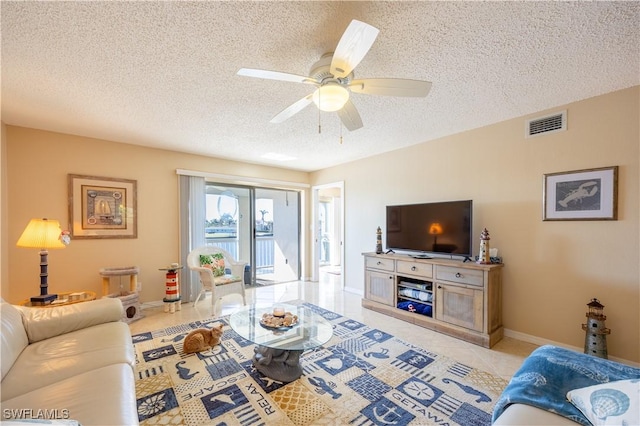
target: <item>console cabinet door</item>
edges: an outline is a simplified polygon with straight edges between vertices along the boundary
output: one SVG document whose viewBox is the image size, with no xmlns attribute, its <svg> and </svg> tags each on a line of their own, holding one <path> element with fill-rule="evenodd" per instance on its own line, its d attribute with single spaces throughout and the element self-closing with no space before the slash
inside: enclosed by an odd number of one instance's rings
<svg viewBox="0 0 640 426">
<path fill-rule="evenodd" d="M 483 291 L 471 288 L 461 287 L 448 284 L 436 283 L 436 319 L 445 322 L 478 331 L 483 331 Z"/>
<path fill-rule="evenodd" d="M 365 273 L 365 298 L 374 301 L 395 307 L 395 294 L 394 277 L 392 273 L 388 273 L 366 270 Z"/>
</svg>

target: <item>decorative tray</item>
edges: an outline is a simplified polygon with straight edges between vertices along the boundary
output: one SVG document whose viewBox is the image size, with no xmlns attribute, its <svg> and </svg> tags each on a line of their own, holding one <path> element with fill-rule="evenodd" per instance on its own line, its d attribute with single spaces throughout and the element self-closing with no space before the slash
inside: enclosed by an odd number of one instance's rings
<svg viewBox="0 0 640 426">
<path fill-rule="evenodd" d="M 262 317 L 259 322 L 261 326 L 267 329 L 274 330 L 287 330 L 292 328 L 298 324 L 298 317 L 287 311 L 283 316 L 276 316 L 271 314 L 265 313 Z"/>
</svg>

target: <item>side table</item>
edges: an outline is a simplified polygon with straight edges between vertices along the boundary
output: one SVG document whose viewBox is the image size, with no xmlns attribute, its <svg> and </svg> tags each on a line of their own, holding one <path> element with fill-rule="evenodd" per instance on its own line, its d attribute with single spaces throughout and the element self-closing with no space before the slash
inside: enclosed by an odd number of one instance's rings
<svg viewBox="0 0 640 426">
<path fill-rule="evenodd" d="M 168 312 L 173 313 L 181 310 L 181 299 L 179 291 L 179 284 L 178 271 L 184 268 L 177 263 L 173 263 L 165 268 L 158 268 L 162 271 L 166 271 L 166 283 L 165 298 L 163 298 L 164 306 L 164 312 Z"/>
<path fill-rule="evenodd" d="M 89 301 L 96 300 L 96 293 L 92 291 L 81 291 L 79 292 L 70 292 L 58 293 L 58 298 L 54 300 L 49 304 L 45 305 L 36 305 L 31 303 L 30 299 L 25 299 L 17 304 L 21 306 L 32 307 L 39 307 L 48 308 L 67 305 Z"/>
</svg>

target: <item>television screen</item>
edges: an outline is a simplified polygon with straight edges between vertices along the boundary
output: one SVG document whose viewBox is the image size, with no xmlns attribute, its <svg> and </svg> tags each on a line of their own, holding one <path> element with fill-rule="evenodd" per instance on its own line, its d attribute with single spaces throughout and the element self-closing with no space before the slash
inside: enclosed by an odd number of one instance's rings
<svg viewBox="0 0 640 426">
<path fill-rule="evenodd" d="M 472 253 L 472 199 L 463 201 L 453 201 L 404 205 L 386 206 L 386 243 L 387 249 L 439 253 L 470 257 Z"/>
</svg>

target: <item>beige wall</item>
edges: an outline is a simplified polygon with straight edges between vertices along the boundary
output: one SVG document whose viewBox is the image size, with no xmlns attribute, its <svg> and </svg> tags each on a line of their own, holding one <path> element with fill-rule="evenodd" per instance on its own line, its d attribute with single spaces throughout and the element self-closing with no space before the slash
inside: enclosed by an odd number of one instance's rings
<svg viewBox="0 0 640 426">
<path fill-rule="evenodd" d="M 156 269 L 176 260 L 178 253 L 178 224 L 176 168 L 315 184 L 345 181 L 345 281 L 350 290 L 363 292 L 363 263 L 361 253 L 375 250 L 375 227 L 383 225 L 386 204 L 464 199 L 474 199 L 474 230 L 477 235 L 482 227 L 490 229 L 492 247 L 498 247 L 506 263 L 504 271 L 504 320 L 507 330 L 578 347 L 583 346 L 584 334 L 581 329 L 588 301 L 595 296 L 606 306 L 607 326 L 613 330 L 607 341 L 610 355 L 639 363 L 639 201 L 640 87 L 634 88 L 567 105 L 569 131 L 525 140 L 524 119 L 520 118 L 310 174 L 15 127 L 3 126 L 3 179 L 2 206 L 2 230 L 9 229 L 2 255 L 3 297 L 15 302 L 38 292 L 38 253 L 14 245 L 27 222 L 34 217 L 57 218 L 64 224 L 67 219 L 67 173 L 127 178 L 138 180 L 139 231 L 137 240 L 75 240 L 64 250 L 50 251 L 50 281 L 53 291 L 85 289 L 100 291 L 99 269 L 104 266 L 140 265 L 144 301 L 159 300 L 164 294 L 164 274 Z M 543 174 L 611 165 L 620 165 L 619 221 L 545 222 L 541 220 Z M 302 208 L 308 212 L 310 197 L 306 196 Z M 478 250 L 479 239 L 474 244 L 474 253 Z M 4 266 L 10 264 L 7 276 Z"/>
<path fill-rule="evenodd" d="M 49 276 L 50 292 L 89 290 L 101 293 L 100 268 L 136 265 L 140 267 L 139 280 L 142 284 L 141 301 L 157 301 L 164 297 L 165 273 L 157 269 L 179 260 L 178 211 L 178 179 L 175 169 L 180 169 L 299 183 L 308 183 L 308 173 L 235 162 L 62 134 L 17 127 L 6 126 L 7 183 L 10 189 L 8 197 L 8 214 L 3 216 L 3 224 L 8 223 L 8 253 L 6 258 L 10 266 L 8 294 L 3 290 L 3 297 L 14 303 L 39 293 L 38 251 L 16 247 L 15 243 L 30 219 L 41 217 L 56 219 L 67 229 L 68 220 L 67 197 L 67 174 L 76 174 L 137 180 L 138 239 L 73 240 L 67 248 L 49 251 Z"/>
<path fill-rule="evenodd" d="M 348 164 L 312 173 L 311 185 L 345 180 L 346 259 L 345 263 L 346 285 L 359 292 L 363 291 L 363 260 L 360 253 L 374 251 L 376 226 L 385 226 L 385 205 L 390 204 L 466 199 L 474 200 L 474 254 L 478 252 L 480 230 L 485 226 L 491 233 L 491 247 L 498 248 L 505 261 L 503 296 L 504 326 L 516 335 L 520 333 L 577 347 L 583 347 L 586 304 L 596 296 L 605 306 L 606 324 L 612 331 L 608 339 L 608 354 L 639 363 L 639 298 L 639 145 L 640 87 L 635 87 L 553 109 L 547 112 L 555 112 L 566 108 L 568 112 L 568 131 L 529 139 L 524 138 L 524 118 L 519 118 Z M 543 174 L 608 166 L 619 165 L 618 221 L 594 221 L 542 222 Z"/>
</svg>

